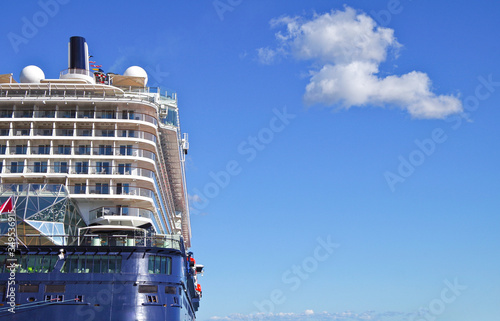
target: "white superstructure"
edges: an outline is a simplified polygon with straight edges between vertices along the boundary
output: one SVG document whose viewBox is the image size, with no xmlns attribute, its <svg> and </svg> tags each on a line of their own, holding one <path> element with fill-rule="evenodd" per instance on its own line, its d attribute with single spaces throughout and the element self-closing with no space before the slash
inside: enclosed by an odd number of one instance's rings
<svg viewBox="0 0 500 321">
<path fill-rule="evenodd" d="M 118 234 L 137 233 L 152 235 L 182 235 L 186 246 L 190 246 L 190 224 L 185 183 L 184 163 L 188 145 L 187 135 L 181 136 L 176 93 L 162 95 L 157 88 L 147 88 L 147 74 L 141 67 L 133 66 L 122 75 L 108 74 L 98 78 L 88 69 L 88 57 L 83 57 L 84 66 L 71 64 L 71 43 L 69 69 L 62 71 L 59 79 L 46 79 L 42 70 L 35 66 L 29 66 L 22 71 L 20 78 L 21 83 L 16 83 L 11 74 L 0 75 L 0 192 L 28 189 L 34 194 L 53 193 L 54 187 L 63 185 L 68 197 L 76 206 L 86 224 L 78 227 L 78 234 L 89 233 L 97 235 L 104 233 Z"/>
</svg>

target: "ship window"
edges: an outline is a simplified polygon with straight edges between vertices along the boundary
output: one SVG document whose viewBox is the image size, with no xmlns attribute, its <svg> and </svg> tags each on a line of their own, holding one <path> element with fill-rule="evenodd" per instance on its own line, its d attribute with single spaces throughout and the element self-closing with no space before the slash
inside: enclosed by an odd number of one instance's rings
<svg viewBox="0 0 500 321">
<path fill-rule="evenodd" d="M 52 271 L 54 266 L 57 261 L 57 256 L 53 255 L 49 256 L 43 256 L 40 261 L 40 267 L 39 272 L 43 273 L 47 273 Z"/>
<path fill-rule="evenodd" d="M 39 117 L 48 118 L 54 118 L 55 116 L 55 111 L 47 110 L 42 110 L 44 111 L 40 111 L 39 116 Z"/>
<path fill-rule="evenodd" d="M 31 110 L 21 110 L 23 111 L 19 111 L 18 115 L 19 115 L 18 117 L 24 118 L 28 118 L 32 117 L 33 113 L 33 111 Z"/>
<path fill-rule="evenodd" d="M 78 257 L 76 256 L 72 256 L 68 258 L 70 259 L 66 259 L 65 266 L 65 268 L 67 263 L 67 268 L 69 272 L 74 273 L 78 273 Z M 64 272 L 66 272 L 65 270 Z"/>
<path fill-rule="evenodd" d="M 76 162 L 75 171 L 78 174 L 87 174 L 88 172 L 89 162 L 85 161 L 86 162 Z"/>
<path fill-rule="evenodd" d="M 68 111 L 60 111 L 61 115 L 60 117 L 67 118 L 75 118 L 75 115 L 76 111 L 72 110 Z"/>
<path fill-rule="evenodd" d="M 160 256 L 156 256 L 155 259 L 155 273 L 160 273 L 161 269 L 161 258 Z"/>
<path fill-rule="evenodd" d="M 92 255 L 76 255 L 74 256 L 69 256 L 64 265 L 62 269 L 62 273 L 121 273 L 121 264 L 122 256 Z"/>
<path fill-rule="evenodd" d="M 175 110 L 169 109 L 168 110 L 167 118 L 166 120 L 167 124 L 171 124 L 172 125 L 177 126 L 177 112 Z"/>
<path fill-rule="evenodd" d="M 110 163 L 108 162 L 96 162 L 96 173 L 99 174 L 110 174 Z"/>
<path fill-rule="evenodd" d="M 0 113 L 0 118 L 11 118 L 12 112 L 11 110 L 1 110 Z"/>
<path fill-rule="evenodd" d="M 148 295 L 145 297 L 147 298 L 147 302 L 150 303 L 158 303 L 158 296 Z"/>
<path fill-rule="evenodd" d="M 38 148 L 38 154 L 49 154 L 50 152 L 50 146 L 48 145 L 39 145 Z"/>
<path fill-rule="evenodd" d="M 117 209 L 118 215 L 127 215 L 129 214 L 129 210 L 128 205 L 117 205 Z"/>
<path fill-rule="evenodd" d="M 90 155 L 90 145 L 79 145 L 78 148 L 78 154 L 81 155 Z"/>
<path fill-rule="evenodd" d="M 160 269 L 161 269 L 160 273 L 162 274 L 166 274 L 167 273 L 166 270 L 166 264 L 167 266 L 166 262 L 167 258 L 165 257 L 161 257 Z"/>
<path fill-rule="evenodd" d="M 165 274 L 169 275 L 171 274 L 172 262 L 171 257 L 158 256 L 154 255 L 150 255 L 148 261 L 148 272 L 151 274 Z"/>
<path fill-rule="evenodd" d="M 154 256 L 152 255 L 150 255 L 148 261 L 148 273 L 153 274 L 154 272 Z"/>
<path fill-rule="evenodd" d="M 37 293 L 39 290 L 39 285 L 20 285 L 19 288 L 19 292 L 22 293 Z"/>
<path fill-rule="evenodd" d="M 120 256 L 115 256 L 114 259 L 116 263 L 116 273 L 120 273 L 122 268 L 122 257 Z"/>
<path fill-rule="evenodd" d="M 6 145 L 0 145 L 0 154 L 5 154 L 6 152 Z"/>
<path fill-rule="evenodd" d="M 26 262 L 24 265 L 25 271 L 29 273 L 32 273 L 37 272 L 36 269 L 36 255 L 31 255 L 25 258 L 27 259 L 25 260 L 24 261 L 24 257 L 22 261 Z M 20 272 L 22 273 L 23 271 L 21 270 Z"/>
<path fill-rule="evenodd" d="M 68 173 L 68 163 L 66 162 L 54 162 L 54 172 L 57 173 Z"/>
<path fill-rule="evenodd" d="M 73 136 L 73 129 L 61 129 L 59 132 L 60 136 Z"/>
<path fill-rule="evenodd" d="M 93 118 L 93 115 L 94 111 L 92 110 L 84 110 L 82 111 L 81 112 L 81 116 L 79 117 L 88 118 Z"/>
<path fill-rule="evenodd" d="M 108 256 L 102 256 L 101 265 L 101 272 L 104 273 L 109 273 L 109 269 Z"/>
<path fill-rule="evenodd" d="M 130 175 L 131 173 L 131 168 L 132 164 L 128 163 L 129 164 L 118 164 L 118 170 L 119 174 L 124 175 Z"/>
<path fill-rule="evenodd" d="M 29 273 L 33 273 L 38 272 L 38 270 L 40 266 L 37 261 L 39 261 L 38 259 L 38 255 L 31 255 L 26 258 L 26 265 L 28 272 Z"/>
<path fill-rule="evenodd" d="M 18 273 L 47 273 L 52 272 L 56 263 L 59 258 L 55 255 L 24 255 L 19 258 L 19 265 L 17 269 Z"/>
<path fill-rule="evenodd" d="M 45 136 L 51 136 L 52 134 L 52 129 L 39 129 L 35 131 L 36 135 Z"/>
<path fill-rule="evenodd" d="M 47 162 L 45 161 L 43 162 L 34 162 L 34 172 L 37 173 L 46 173 L 47 171 Z"/>
<path fill-rule="evenodd" d="M 120 145 L 119 149 L 120 155 L 129 155 L 127 156 L 133 155 L 133 146 L 131 145 Z M 123 132 L 125 132 L 124 130 Z M 123 137 L 125 137 L 124 135 Z"/>
<path fill-rule="evenodd" d="M 110 256 L 109 259 L 109 267 L 108 269 L 109 273 L 114 273 L 114 272 L 116 269 L 116 263 L 113 256 Z"/>
<path fill-rule="evenodd" d="M 114 137 L 114 130 L 102 130 L 102 135 L 100 136 L 107 137 Z"/>
<path fill-rule="evenodd" d="M 134 119 L 134 111 L 132 110 L 126 111 L 128 110 L 123 110 L 122 113 L 122 119 Z"/>
<path fill-rule="evenodd" d="M 115 117 L 115 112 L 113 111 L 103 111 L 102 114 L 102 118 L 109 119 L 114 119 Z"/>
<path fill-rule="evenodd" d="M 96 188 L 95 193 L 98 194 L 109 194 L 109 184 L 105 183 L 96 183 Z"/>
<path fill-rule="evenodd" d="M 112 155 L 112 146 L 110 145 L 99 145 L 99 155 Z"/>
<path fill-rule="evenodd" d="M 11 173 L 23 173 L 24 167 L 24 161 L 19 161 L 15 162 L 11 162 Z"/>
<path fill-rule="evenodd" d="M 58 145 L 58 154 L 62 154 L 67 155 L 71 154 L 71 146 L 69 145 Z"/>
<path fill-rule="evenodd" d="M 138 290 L 139 293 L 157 293 L 158 291 L 158 286 L 156 285 L 139 285 Z"/>
<path fill-rule="evenodd" d="M 8 136 L 9 130 L 10 129 L 0 129 L 0 136 Z"/>
<path fill-rule="evenodd" d="M 77 273 L 83 273 L 85 268 L 85 256 L 79 256 L 77 262 Z"/>
<path fill-rule="evenodd" d="M 93 273 L 100 273 L 101 271 L 101 266 L 102 258 L 98 256 L 95 256 L 93 261 L 93 265 L 91 271 L 92 269 Z"/>
<path fill-rule="evenodd" d="M 94 272 L 91 268 L 93 268 L 93 256 L 86 256 L 85 259 L 85 267 L 83 269 L 84 273 L 91 273 L 91 270 L 93 274 Z M 98 273 L 101 271 L 94 271 L 97 272 Z M 97 258 L 96 260 L 98 260 Z"/>
<path fill-rule="evenodd" d="M 27 145 L 16 145 L 15 152 L 17 154 L 26 154 L 27 150 Z"/>
</svg>

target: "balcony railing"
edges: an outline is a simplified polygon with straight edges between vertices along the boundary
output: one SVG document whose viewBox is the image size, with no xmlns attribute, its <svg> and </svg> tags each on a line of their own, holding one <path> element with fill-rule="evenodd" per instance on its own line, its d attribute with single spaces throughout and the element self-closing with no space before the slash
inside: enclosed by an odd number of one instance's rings
<svg viewBox="0 0 500 321">
<path fill-rule="evenodd" d="M 84 69 L 74 68 L 69 68 L 60 72 L 60 78 L 64 78 L 65 75 L 70 74 L 75 74 L 84 75 L 88 76 L 92 78 L 94 77 L 93 71 L 88 70 Z"/>
<path fill-rule="evenodd" d="M 183 243 L 178 236 L 168 235 L 143 236 L 133 235 L 126 235 L 130 233 L 123 233 L 122 236 L 119 230 L 111 234 L 88 234 L 79 236 L 57 235 L 23 234 L 18 235 L 19 240 L 27 246 L 45 246 L 55 244 L 63 246 L 96 246 L 105 247 L 126 246 L 167 248 L 184 251 Z M 6 236 L 0 236 L 0 246 L 9 246 L 9 241 Z"/>
<path fill-rule="evenodd" d="M 69 99 L 67 98 L 77 99 L 81 98 L 86 99 L 96 99 L 101 101 L 106 99 L 113 100 L 136 101 L 154 103 L 175 103 L 176 99 L 169 97 L 165 98 L 159 95 L 159 88 L 151 87 L 140 88 L 130 87 L 117 87 L 126 92 L 125 93 L 107 87 L 104 91 L 101 86 L 83 85 L 84 86 L 74 85 L 74 88 L 67 88 L 63 89 L 56 86 L 43 88 L 38 84 L 31 87 L 25 88 L 14 88 L 4 87 L 0 89 L 0 99 L 5 98 L 9 99 L 14 98 L 30 98 L 47 100 L 52 99 Z"/>
<path fill-rule="evenodd" d="M 79 185 L 74 185 L 66 186 L 71 194 L 78 194 L 105 195 L 114 195 L 137 196 L 152 198 L 156 197 L 154 191 L 146 188 L 130 186 L 126 184 L 109 185 L 109 184 L 102 183 L 101 185 L 95 184 L 88 186 L 83 184 Z"/>
<path fill-rule="evenodd" d="M 37 136 L 52 136 L 53 130 L 52 128 L 40 128 L 38 129 L 34 129 L 34 135 Z"/>
<path fill-rule="evenodd" d="M 155 125 L 159 124 L 157 118 L 151 115 L 134 111 L 124 110 L 97 111 L 91 110 L 41 110 L 35 111 L 31 110 L 27 111 L 18 110 L 14 112 L 15 118 L 60 118 L 99 119 L 106 119 L 129 120 L 148 122 Z M 0 118 L 12 118 L 13 110 L 2 110 L 0 113 Z M 175 113 L 175 118 L 177 117 Z"/>
<path fill-rule="evenodd" d="M 55 130 L 55 136 L 70 137 L 78 136 L 81 137 L 89 137 L 130 138 L 137 138 L 151 141 L 154 143 L 158 142 L 157 136 L 149 132 L 139 130 L 119 129 L 121 130 L 107 129 L 98 129 L 94 130 L 85 128 L 83 129 L 77 129 L 76 131 L 72 128 L 59 128 Z M 45 128 L 33 129 L 33 131 L 29 128 L 13 128 L 12 135 L 21 137 L 22 136 L 28 136 L 32 135 L 37 136 L 53 136 L 53 129 Z M 9 129 L 0 129 L 0 136 L 9 136 Z"/>
<path fill-rule="evenodd" d="M 133 207 L 127 207 L 120 206 L 116 207 L 101 207 L 94 209 L 89 212 L 89 217 L 90 221 L 92 221 L 103 216 L 130 216 L 147 218 L 151 219 L 153 215 L 152 211 L 143 208 Z"/>
<path fill-rule="evenodd" d="M 144 177 L 154 179 L 155 175 L 155 172 L 151 170 L 143 168 L 120 166 L 99 165 L 77 164 L 73 165 L 63 164 L 52 164 L 50 165 L 46 162 L 40 162 L 39 164 L 21 165 L 4 165 L 4 174 L 15 173 L 38 173 L 42 174 L 46 173 L 59 174 L 71 174 L 86 175 L 90 174 L 101 175 L 131 175 Z"/>
<path fill-rule="evenodd" d="M 70 147 L 64 147 L 60 150 L 59 146 L 52 146 L 52 155 L 75 155 L 114 156 L 121 156 L 138 158 L 147 158 L 152 160 L 156 160 L 156 154 L 150 151 L 126 146 L 113 148 L 113 147 L 106 145 L 107 146 L 90 148 L 90 146 L 75 146 L 74 148 Z M 41 145 L 39 146 L 31 146 L 30 150 L 30 154 L 35 155 L 51 155 L 51 146 Z M 8 154 L 18 154 L 15 146 L 10 146 Z M 7 149 L 4 145 L 2 148 L 3 153 L 6 153 Z M 26 151 L 21 151 L 19 154 L 26 154 Z"/>
</svg>

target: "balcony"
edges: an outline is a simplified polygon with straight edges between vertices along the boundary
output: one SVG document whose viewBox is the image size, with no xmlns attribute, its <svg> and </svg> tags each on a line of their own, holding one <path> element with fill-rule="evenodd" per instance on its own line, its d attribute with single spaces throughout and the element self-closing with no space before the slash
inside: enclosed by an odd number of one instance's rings
<svg viewBox="0 0 500 321">
<path fill-rule="evenodd" d="M 56 129 L 56 136 L 73 136 L 74 134 L 74 130 L 72 129 Z"/>
<path fill-rule="evenodd" d="M 29 136 L 30 132 L 30 129 L 28 128 L 14 128 L 13 130 L 14 136 Z"/>
<path fill-rule="evenodd" d="M 89 194 L 94 196 L 101 195 L 130 196 L 137 196 L 141 197 L 154 198 L 155 194 L 153 190 L 141 187 L 127 186 L 129 184 L 124 184 L 110 185 L 106 183 L 95 183 L 89 186 L 78 184 L 67 186 L 68 189 L 71 194 Z"/>
<path fill-rule="evenodd" d="M 139 217 L 151 219 L 153 215 L 152 211 L 143 208 L 131 207 L 116 206 L 114 207 L 101 207 L 94 209 L 89 212 L 89 217 L 90 221 L 95 220 L 104 216 L 126 216 Z"/>
<path fill-rule="evenodd" d="M 52 128 L 41 128 L 39 129 L 34 129 L 34 135 L 37 136 L 52 136 L 53 130 Z"/>
</svg>

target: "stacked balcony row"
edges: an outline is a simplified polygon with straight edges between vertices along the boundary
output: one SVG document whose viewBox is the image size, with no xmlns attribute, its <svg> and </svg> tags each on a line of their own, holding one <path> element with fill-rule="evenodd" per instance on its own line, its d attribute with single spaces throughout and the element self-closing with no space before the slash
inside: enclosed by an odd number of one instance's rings
<svg viewBox="0 0 500 321">
<path fill-rule="evenodd" d="M 112 145 L 107 145 L 101 144 L 97 146 L 93 146 L 92 144 L 81 144 L 74 146 L 67 144 L 60 144 L 56 145 L 52 142 L 45 144 L 30 145 L 26 144 L 18 144 L 14 142 L 12 145 L 0 145 L 0 155 L 74 155 L 113 156 L 123 156 L 144 157 L 152 160 L 156 160 L 156 154 L 148 150 L 137 148 L 132 145 L 120 145 L 116 147 Z"/>
</svg>

